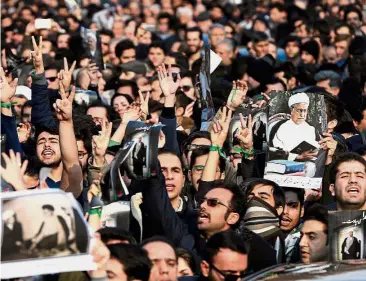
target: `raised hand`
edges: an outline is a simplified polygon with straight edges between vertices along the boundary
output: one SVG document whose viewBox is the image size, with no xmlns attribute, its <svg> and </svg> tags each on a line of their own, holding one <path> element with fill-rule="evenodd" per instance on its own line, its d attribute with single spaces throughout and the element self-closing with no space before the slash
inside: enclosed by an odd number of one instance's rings
<svg viewBox="0 0 366 281">
<path fill-rule="evenodd" d="M 186 107 L 186 108 L 183 116 L 189 118 L 193 115 L 193 109 L 195 102 L 195 101 L 191 103 Z"/>
<path fill-rule="evenodd" d="M 233 81 L 233 86 L 228 99 L 227 104 L 230 109 L 234 110 L 241 105 L 244 101 L 245 100 L 248 89 L 248 87 L 247 83 L 240 80 L 236 80 L 238 81 Z"/>
<path fill-rule="evenodd" d="M 93 151 L 92 151 L 94 159 L 99 159 L 104 160 L 104 157 L 106 153 L 110 139 L 112 130 L 112 124 L 111 122 L 107 124 L 103 122 L 102 125 L 102 131 L 100 131 L 99 135 L 97 135 L 93 136 L 92 143 Z"/>
<path fill-rule="evenodd" d="M 93 256 L 93 260 L 97 265 L 97 270 L 88 272 L 91 277 L 96 278 L 105 277 L 106 275 L 106 265 L 110 257 L 110 253 L 109 249 L 105 246 L 101 239 L 101 237 L 99 233 L 94 233 L 95 239 L 95 243 L 91 251 L 91 255 Z"/>
<path fill-rule="evenodd" d="M 232 110 L 228 110 L 225 106 L 222 110 L 222 116 L 221 114 L 220 120 L 214 121 L 213 120 L 213 125 L 211 131 L 210 131 L 212 146 L 218 146 L 222 148 L 225 141 L 226 140 L 229 129 L 230 122 L 232 117 Z"/>
<path fill-rule="evenodd" d="M 38 46 L 36 42 L 34 36 L 32 36 L 33 51 L 30 52 L 32 61 L 33 59 L 33 64 L 36 71 L 36 73 L 41 74 L 39 73 L 44 73 L 44 68 L 42 52 L 42 36 L 40 36 L 39 43 L 39 45 Z"/>
<path fill-rule="evenodd" d="M 15 154 L 13 150 L 9 150 L 9 157 L 6 153 L 2 153 L 2 156 L 4 160 L 6 167 L 0 166 L 0 176 L 8 183 L 13 186 L 13 188 L 17 191 L 26 189 L 25 182 L 24 184 L 23 177 L 25 172 L 29 161 L 25 160 L 22 164 L 21 157 L 21 156 L 19 152 Z"/>
<path fill-rule="evenodd" d="M 245 150 L 249 150 L 253 148 L 253 128 L 252 117 L 250 114 L 246 122 L 242 114 L 241 113 L 239 114 L 241 125 L 241 127 L 235 137 L 239 140 L 241 148 Z"/>
<path fill-rule="evenodd" d="M 147 117 L 149 113 L 149 108 L 148 104 L 150 96 L 150 92 L 148 92 L 144 98 L 142 93 L 139 89 L 138 94 L 139 92 L 140 102 L 140 107 L 145 120 L 146 120 Z"/>
<path fill-rule="evenodd" d="M 123 124 L 127 125 L 129 121 L 134 121 L 138 120 L 141 116 L 142 114 L 141 109 L 139 105 L 135 103 L 132 103 L 129 108 L 128 111 L 123 114 L 122 121 Z"/>
<path fill-rule="evenodd" d="M 160 86 L 165 97 L 167 97 L 175 94 L 180 84 L 181 78 L 179 73 L 178 72 L 178 77 L 176 82 L 174 82 L 173 76 L 171 68 L 171 67 L 170 63 L 167 71 L 165 66 L 163 63 L 162 65 L 158 67 L 158 75 Z"/>
<path fill-rule="evenodd" d="M 90 61 L 87 67 L 87 72 L 90 79 L 90 84 L 96 86 L 98 85 L 98 72 L 99 68 L 96 65 L 96 63 L 91 63 L 91 61 Z"/>
<path fill-rule="evenodd" d="M 16 89 L 18 82 L 18 78 L 15 78 L 10 84 L 8 81 L 4 71 L 2 67 L 0 67 L 0 84 L 1 98 L 1 102 L 4 103 L 9 103 L 15 94 Z"/>
<path fill-rule="evenodd" d="M 326 165 L 330 164 L 331 162 L 337 147 L 337 141 L 333 138 L 332 134 L 328 133 L 324 133 L 323 136 L 319 142 L 321 149 L 326 150 L 328 151 Z"/>
<path fill-rule="evenodd" d="M 56 111 L 56 115 L 59 120 L 62 121 L 71 121 L 72 119 L 72 106 L 75 95 L 75 86 L 73 86 L 70 94 L 68 95 L 65 91 L 62 81 L 60 79 L 59 83 L 61 99 L 57 99 L 55 103 L 53 105 Z"/>
<path fill-rule="evenodd" d="M 76 65 L 76 61 L 74 61 L 70 69 L 69 68 L 68 63 L 66 58 L 64 58 L 64 69 L 61 70 L 57 75 L 59 80 L 62 81 L 63 86 L 66 92 L 69 88 L 71 84 L 72 79 L 72 75 Z"/>
</svg>

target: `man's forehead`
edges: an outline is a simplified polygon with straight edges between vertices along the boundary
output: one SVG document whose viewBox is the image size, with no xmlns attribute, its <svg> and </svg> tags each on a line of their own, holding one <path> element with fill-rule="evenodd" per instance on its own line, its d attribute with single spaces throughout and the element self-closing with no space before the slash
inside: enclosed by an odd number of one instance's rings
<svg viewBox="0 0 366 281">
<path fill-rule="evenodd" d="M 231 191 L 230 190 L 218 187 L 219 188 L 215 188 L 206 193 L 206 196 L 204 197 L 211 198 L 215 198 L 219 199 L 223 201 L 228 200 L 226 201 L 231 200 L 231 199 L 233 195 Z"/>
<path fill-rule="evenodd" d="M 365 166 L 361 163 L 357 161 L 349 161 L 347 162 L 342 163 L 338 166 L 338 170 L 337 174 L 345 173 L 350 172 L 348 173 L 355 172 L 360 172 L 365 173 L 366 171 Z"/>
<path fill-rule="evenodd" d="M 181 163 L 179 158 L 178 157 L 178 156 L 171 154 L 169 154 L 165 153 L 167 154 L 160 154 L 158 157 L 159 160 L 162 167 L 177 167 L 181 168 Z"/>
<path fill-rule="evenodd" d="M 148 255 L 151 260 L 156 259 L 176 259 L 176 256 L 173 248 L 168 244 L 164 242 L 159 241 L 155 241 L 147 244 L 142 247 L 148 252 Z"/>
<path fill-rule="evenodd" d="M 325 225 L 324 223 L 317 220 L 306 220 L 303 225 L 302 230 L 303 233 L 310 232 L 321 232 L 325 230 Z"/>
<path fill-rule="evenodd" d="M 37 139 L 38 140 L 42 138 L 50 139 L 51 138 L 59 139 L 59 135 L 55 134 L 52 134 L 48 132 L 44 131 L 45 132 L 40 133 Z"/>
<path fill-rule="evenodd" d="M 191 144 L 202 145 L 210 145 L 211 143 L 212 142 L 208 139 L 204 138 L 197 138 L 193 140 Z"/>
<path fill-rule="evenodd" d="M 106 117 L 106 110 L 107 112 L 106 108 L 102 107 L 92 107 L 87 110 L 87 114 L 92 116 L 93 117 Z"/>
<path fill-rule="evenodd" d="M 264 184 L 258 184 L 254 186 L 253 191 L 253 192 L 256 191 L 260 192 L 261 191 L 265 191 L 270 192 L 272 193 L 274 188 L 273 186 Z"/>
<path fill-rule="evenodd" d="M 285 198 L 286 202 L 299 202 L 298 194 L 296 192 L 292 191 L 286 191 L 285 194 Z"/>
</svg>

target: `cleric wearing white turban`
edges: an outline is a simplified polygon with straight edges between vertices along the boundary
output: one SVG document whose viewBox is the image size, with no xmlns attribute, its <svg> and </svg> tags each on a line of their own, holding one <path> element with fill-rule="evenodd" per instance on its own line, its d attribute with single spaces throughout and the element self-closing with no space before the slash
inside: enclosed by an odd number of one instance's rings
<svg viewBox="0 0 366 281">
<path fill-rule="evenodd" d="M 297 93 L 299 94 L 292 95 L 289 99 L 288 104 L 291 110 L 291 119 L 282 124 L 279 128 L 273 140 L 273 145 L 275 148 L 279 148 L 285 151 L 289 152 L 288 160 L 308 160 L 316 156 L 316 153 L 312 152 L 306 152 L 300 155 L 290 153 L 290 151 L 297 147 L 301 142 L 305 141 L 309 143 L 318 148 L 319 146 L 316 140 L 315 128 L 309 125 L 306 121 L 308 111 L 309 103 L 309 98 L 307 94 L 303 93 Z"/>
</svg>

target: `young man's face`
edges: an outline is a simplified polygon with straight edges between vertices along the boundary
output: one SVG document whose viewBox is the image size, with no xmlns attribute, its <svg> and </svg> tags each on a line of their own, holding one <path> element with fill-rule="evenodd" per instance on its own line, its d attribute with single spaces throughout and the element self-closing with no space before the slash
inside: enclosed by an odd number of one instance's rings
<svg viewBox="0 0 366 281">
<path fill-rule="evenodd" d="M 87 115 L 88 115 L 92 116 L 93 120 L 96 125 L 102 125 L 103 123 L 105 124 L 108 120 L 107 116 L 107 112 L 106 108 L 102 107 L 92 107 L 87 110 Z"/>
<path fill-rule="evenodd" d="M 38 136 L 37 140 L 37 144 L 36 149 L 38 159 L 46 166 L 56 166 L 60 164 L 61 160 L 61 154 L 59 142 L 59 136 L 57 135 L 53 135 L 47 132 L 43 132 Z"/>
<path fill-rule="evenodd" d="M 59 86 L 58 85 L 59 81 L 57 77 L 57 70 L 55 69 L 49 69 L 45 71 L 45 76 L 48 84 L 48 88 L 51 89 L 58 89 Z"/>
<path fill-rule="evenodd" d="M 80 140 L 78 140 L 77 143 L 78 153 L 78 157 L 80 165 L 83 171 L 84 171 L 87 165 L 88 155 L 88 153 L 85 147 L 85 145 L 84 141 Z"/>
<path fill-rule="evenodd" d="M 345 59 L 348 57 L 348 49 L 349 45 L 347 41 L 345 39 L 344 41 L 340 41 L 335 43 L 336 52 L 338 61 Z"/>
<path fill-rule="evenodd" d="M 286 44 L 285 51 L 288 58 L 291 59 L 295 58 L 299 56 L 300 50 L 299 45 L 295 42 L 291 42 L 291 41 Z"/>
<path fill-rule="evenodd" d="M 314 64 L 316 63 L 316 59 L 311 54 L 306 51 L 302 51 L 301 56 L 301 60 L 302 60 L 304 64 Z"/>
<path fill-rule="evenodd" d="M 366 108 L 363 112 L 363 119 L 358 122 L 354 122 L 354 124 L 356 128 L 359 132 L 362 132 L 366 130 Z M 366 82 L 365 84 L 365 93 L 366 91 Z"/>
<path fill-rule="evenodd" d="M 330 189 L 336 198 L 337 204 L 339 209 L 351 210 L 352 209 L 366 209 L 366 173 L 365 168 L 363 164 L 357 161 L 348 161 L 340 164 L 337 171 L 335 183 L 330 185 Z"/>
<path fill-rule="evenodd" d="M 24 104 L 27 100 L 27 99 L 22 97 L 16 96 L 15 95 L 12 99 L 12 102 L 16 102 L 16 104 L 14 106 L 15 113 L 17 117 L 20 117 L 21 115 L 21 111 Z"/>
<path fill-rule="evenodd" d="M 219 249 L 218 253 L 213 257 L 212 261 L 212 265 L 208 264 L 205 260 L 201 264 L 201 270 L 203 275 L 210 281 L 220 281 L 225 280 L 223 274 L 237 275 L 239 281 L 239 276 L 243 274 L 246 270 L 248 266 L 248 255 L 236 252 L 230 249 L 225 248 Z"/>
<path fill-rule="evenodd" d="M 285 194 L 285 202 L 286 200 L 284 211 L 281 217 L 281 222 L 280 226 L 283 231 L 288 233 L 298 226 L 300 219 L 303 214 L 303 207 L 301 207 L 297 193 L 296 193 L 292 191 L 286 191 Z"/>
<path fill-rule="evenodd" d="M 60 35 L 57 39 L 57 48 L 60 49 L 64 48 L 65 49 L 69 49 L 69 43 L 70 35 L 66 34 L 64 34 Z"/>
<path fill-rule="evenodd" d="M 188 47 L 190 52 L 194 54 L 198 52 L 200 49 L 202 45 L 202 42 L 199 35 L 200 35 L 199 32 L 188 32 L 186 35 L 186 39 Z"/>
<path fill-rule="evenodd" d="M 218 43 L 224 39 L 225 39 L 225 30 L 222 28 L 215 28 L 211 31 L 210 38 L 210 42 L 213 47 L 217 46 Z"/>
<path fill-rule="evenodd" d="M 204 198 L 206 199 L 201 203 L 199 213 L 197 224 L 198 224 L 198 229 L 204 232 L 208 235 L 212 235 L 220 231 L 223 231 L 229 229 L 231 224 L 235 224 L 237 220 L 233 221 L 231 216 L 230 203 L 233 195 L 231 191 L 221 188 L 214 188 L 207 193 Z M 218 204 L 214 207 L 207 204 L 207 199 L 216 199 L 222 204 Z M 239 219 L 239 217 L 236 218 Z"/>
<path fill-rule="evenodd" d="M 177 281 L 178 277 L 177 278 L 178 271 L 177 262 L 177 258 L 173 248 L 169 245 L 163 242 L 156 241 L 158 242 L 152 242 L 145 245 L 143 247 L 148 253 L 148 258 L 152 261 L 153 265 L 151 269 L 149 281 Z"/>
<path fill-rule="evenodd" d="M 269 53 L 269 43 L 266 39 L 265 41 L 261 41 L 257 43 L 254 44 L 254 49 L 258 58 L 261 58 Z"/>
<path fill-rule="evenodd" d="M 248 199 L 252 199 L 253 197 L 257 197 L 261 199 L 269 204 L 274 208 L 275 208 L 275 201 L 274 197 L 273 192 L 274 187 L 270 185 L 258 184 L 253 188 L 253 189 L 250 194 L 249 193 Z"/>
<path fill-rule="evenodd" d="M 127 275 L 126 274 L 123 269 L 123 265 L 116 259 L 112 257 L 112 258 L 109 259 L 106 265 L 106 269 L 108 280 L 109 281 L 127 281 L 129 280 Z"/>
<path fill-rule="evenodd" d="M 165 56 L 164 51 L 160 48 L 151 48 L 149 52 L 148 57 L 153 64 L 155 68 L 159 66 L 164 62 Z"/>
<path fill-rule="evenodd" d="M 195 162 L 193 166 L 191 172 L 190 170 L 191 179 L 193 186 L 198 191 L 199 181 L 202 177 L 203 170 L 207 163 L 208 155 L 209 154 L 207 154 L 197 157 L 196 156 Z M 215 180 L 216 180 L 220 179 L 221 175 L 220 168 L 218 165 L 216 169 L 216 173 Z"/>
<path fill-rule="evenodd" d="M 308 220 L 304 222 L 301 232 L 300 248 L 301 254 L 301 258 L 303 263 L 308 264 L 314 262 L 324 261 L 327 260 L 328 254 L 327 238 L 327 234 L 325 233 L 326 229 L 326 225 L 320 221 L 314 220 Z"/>
<path fill-rule="evenodd" d="M 112 38 L 110 36 L 106 35 L 103 35 L 102 33 L 101 38 L 101 47 L 102 53 L 104 56 L 109 54 L 110 50 L 110 45 L 109 47 Z"/>
<path fill-rule="evenodd" d="M 168 194 L 170 200 L 175 199 L 179 196 L 184 185 L 185 181 L 185 177 L 183 174 L 183 170 L 181 164 L 181 162 L 177 156 L 170 154 L 162 154 L 158 156 L 160 162 L 161 168 L 165 178 L 166 187 Z"/>
<path fill-rule="evenodd" d="M 120 59 L 122 64 L 129 63 L 127 62 L 135 61 L 136 59 L 136 53 L 135 49 L 128 49 L 124 51 L 123 52 L 121 55 Z"/>
</svg>

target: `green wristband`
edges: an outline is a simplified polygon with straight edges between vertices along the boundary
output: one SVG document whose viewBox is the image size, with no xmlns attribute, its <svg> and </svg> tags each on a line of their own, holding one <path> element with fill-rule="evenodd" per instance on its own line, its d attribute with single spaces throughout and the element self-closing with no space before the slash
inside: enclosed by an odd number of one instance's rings
<svg viewBox="0 0 366 281">
<path fill-rule="evenodd" d="M 5 103 L 2 102 L 1 104 L 1 108 L 11 108 L 12 105 L 17 104 L 17 102 L 13 102 Z"/>
<path fill-rule="evenodd" d="M 234 147 L 233 150 L 237 152 L 238 152 L 243 155 L 245 159 L 247 159 L 254 155 L 254 149 L 247 150 L 241 149 L 243 148 Z"/>
<path fill-rule="evenodd" d="M 221 147 L 217 146 L 210 146 L 209 150 L 212 151 L 218 151 L 220 156 L 224 158 L 225 160 L 226 158 L 226 156 L 223 152 Z"/>
<path fill-rule="evenodd" d="M 98 215 L 100 219 L 102 212 L 102 207 L 95 207 L 97 208 L 92 208 L 89 213 L 89 215 L 99 214 Z"/>
<path fill-rule="evenodd" d="M 108 146 L 109 147 L 118 146 L 122 143 L 118 142 L 114 141 L 115 140 L 110 140 Z"/>
</svg>

